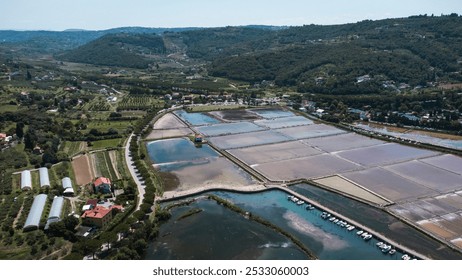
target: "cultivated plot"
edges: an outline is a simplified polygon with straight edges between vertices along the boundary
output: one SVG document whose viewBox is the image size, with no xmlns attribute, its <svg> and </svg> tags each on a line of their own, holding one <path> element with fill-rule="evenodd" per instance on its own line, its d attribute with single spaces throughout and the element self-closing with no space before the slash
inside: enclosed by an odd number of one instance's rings
<svg viewBox="0 0 462 280">
<path fill-rule="evenodd" d="M 411 161 L 388 166 L 384 167 L 390 171 L 401 176 L 418 183 L 419 184 L 424 185 L 440 193 L 444 193 L 450 191 L 452 191 L 462 186 L 462 176 L 424 163 L 417 161 Z"/>
<path fill-rule="evenodd" d="M 377 145 L 369 147 L 337 152 L 337 155 L 341 157 L 359 164 L 370 167 L 406 161 L 426 157 L 437 155 L 437 153 L 432 151 L 415 148 L 394 143 L 388 143 L 381 145 Z"/>
<path fill-rule="evenodd" d="M 302 140 L 312 146 L 316 147 L 322 150 L 327 152 L 331 152 L 347 150 L 358 148 L 362 148 L 377 145 L 384 144 L 385 142 L 353 133 L 347 133 L 338 135 L 314 138 Z"/>
<path fill-rule="evenodd" d="M 274 130 L 294 140 L 297 140 L 309 138 L 326 136 L 346 133 L 345 131 L 338 129 L 334 127 L 321 124 L 315 124 L 311 125 L 300 126 L 287 128 L 278 129 Z"/>
<path fill-rule="evenodd" d="M 294 116 L 292 117 L 280 117 L 282 118 L 259 120 L 253 122 L 256 124 L 265 127 L 273 129 L 289 127 L 306 125 L 310 125 L 314 122 L 302 116 Z"/>
<path fill-rule="evenodd" d="M 157 120 L 153 126 L 154 130 L 159 129 L 169 129 L 184 128 L 188 126 L 185 124 L 174 115 L 175 114 L 167 113 L 158 120 Z"/>
<path fill-rule="evenodd" d="M 278 143 L 245 148 L 228 150 L 229 153 L 238 158 L 242 161 L 249 165 L 292 159 L 296 158 L 305 157 L 322 153 L 322 152 L 307 145 L 299 141 L 289 141 L 291 142 Z"/>
<path fill-rule="evenodd" d="M 358 166 L 342 159 L 328 154 L 322 154 L 303 158 L 260 164 L 252 167 L 271 180 L 276 181 L 287 181 L 306 178 L 309 179 L 317 178 L 357 169 Z"/>
<path fill-rule="evenodd" d="M 237 122 L 235 123 L 225 123 L 199 127 L 196 128 L 199 132 L 207 136 L 214 136 L 234 134 L 244 133 L 248 132 L 261 131 L 266 129 L 251 122 Z"/>
<path fill-rule="evenodd" d="M 219 148 L 222 149 L 228 149 L 246 147 L 253 146 L 290 141 L 291 139 L 285 136 L 280 134 L 273 131 L 266 131 L 254 132 L 222 136 L 210 137 L 209 141 Z"/>
<path fill-rule="evenodd" d="M 454 155 L 447 154 L 434 157 L 433 157 L 420 160 L 421 161 L 434 166 L 440 168 L 462 175 L 462 158 Z"/>
<path fill-rule="evenodd" d="M 346 178 L 388 199 L 395 202 L 407 200 L 413 200 L 419 197 L 438 194 L 433 190 L 428 188 L 423 185 L 419 184 L 382 168 L 370 168 L 370 169 L 359 171 L 342 174 Z"/>
</svg>

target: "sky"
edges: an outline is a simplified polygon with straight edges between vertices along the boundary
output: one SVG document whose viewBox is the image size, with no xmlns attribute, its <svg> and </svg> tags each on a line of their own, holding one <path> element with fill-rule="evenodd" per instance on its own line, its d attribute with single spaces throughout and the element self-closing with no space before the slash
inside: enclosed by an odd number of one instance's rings
<svg viewBox="0 0 462 280">
<path fill-rule="evenodd" d="M 254 24 L 263 25 L 296 26 L 307 24 L 320 24 L 324 25 L 333 24 L 352 23 L 368 19 L 372 20 L 405 17 L 422 14 L 435 15 L 457 13 L 462 15 L 462 5 L 460 0 L 325 0 L 318 1 L 310 0 L 228 0 L 224 1 L 210 0 L 69 0 L 0 0 L 0 30 L 55 30 L 76 29 L 101 30 L 119 27 L 133 26 L 152 27 L 214 27 L 248 25 Z"/>
</svg>

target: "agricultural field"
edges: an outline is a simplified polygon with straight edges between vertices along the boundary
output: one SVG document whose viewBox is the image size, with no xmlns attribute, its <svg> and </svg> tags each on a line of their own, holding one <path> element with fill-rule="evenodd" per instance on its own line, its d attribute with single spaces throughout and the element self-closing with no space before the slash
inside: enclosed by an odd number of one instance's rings
<svg viewBox="0 0 462 280">
<path fill-rule="evenodd" d="M 122 138 L 116 138 L 114 139 L 110 139 L 94 141 L 91 142 L 91 146 L 88 146 L 87 149 L 88 151 L 105 149 L 110 148 L 116 148 L 122 145 L 124 141 L 124 139 Z"/>
<path fill-rule="evenodd" d="M 86 150 L 87 148 L 86 142 L 80 141 L 66 141 L 62 143 L 60 147 L 60 150 L 64 152 L 71 157 L 75 156 L 77 154 Z"/>
<path fill-rule="evenodd" d="M 136 121 L 114 121 L 100 120 L 96 120 L 91 122 L 90 122 L 85 130 L 82 130 L 82 133 L 87 133 L 92 129 L 96 129 L 100 131 L 105 132 L 112 128 L 113 129 L 117 130 L 119 133 L 123 133 L 134 125 Z"/>
<path fill-rule="evenodd" d="M 162 108 L 164 105 L 164 101 L 154 96 L 126 96 L 122 98 L 122 99 L 117 105 L 117 111 L 143 110 L 144 111 L 149 110 L 155 108 Z"/>
</svg>

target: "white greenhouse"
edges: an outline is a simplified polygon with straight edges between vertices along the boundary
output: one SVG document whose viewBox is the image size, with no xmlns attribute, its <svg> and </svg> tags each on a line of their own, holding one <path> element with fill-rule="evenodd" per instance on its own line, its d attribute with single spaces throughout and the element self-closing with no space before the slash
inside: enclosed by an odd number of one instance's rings
<svg viewBox="0 0 462 280">
<path fill-rule="evenodd" d="M 31 172 L 29 170 L 25 170 L 21 172 L 21 190 L 31 190 L 32 188 L 31 176 Z"/>
<path fill-rule="evenodd" d="M 24 231 L 39 229 L 40 221 L 47 199 L 47 195 L 45 194 L 40 194 L 35 197 L 29 213 L 23 228 Z"/>
<path fill-rule="evenodd" d="M 50 182 L 49 178 L 48 169 L 45 167 L 41 167 L 40 169 L 39 167 L 40 181 L 40 185 L 42 188 L 46 187 L 50 187 Z"/>
</svg>

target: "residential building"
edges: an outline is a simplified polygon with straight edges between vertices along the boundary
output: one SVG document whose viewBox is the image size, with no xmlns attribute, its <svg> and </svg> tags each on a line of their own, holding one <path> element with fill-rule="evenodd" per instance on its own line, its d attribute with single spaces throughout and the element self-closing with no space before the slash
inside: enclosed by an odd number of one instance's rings
<svg viewBox="0 0 462 280">
<path fill-rule="evenodd" d="M 98 177 L 94 182 L 94 189 L 96 193 L 102 193 L 104 194 L 111 193 L 111 182 L 109 178 L 103 177 Z"/>
</svg>

